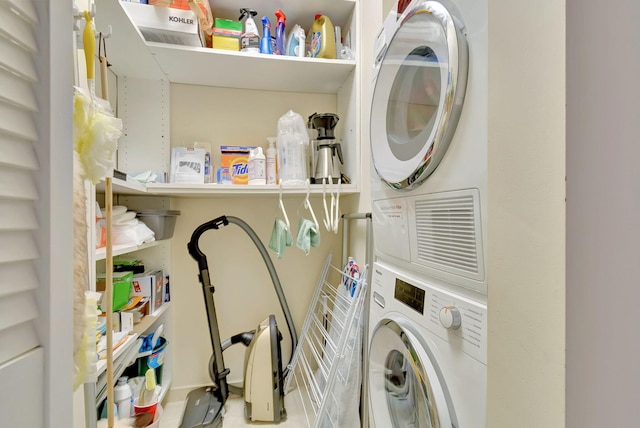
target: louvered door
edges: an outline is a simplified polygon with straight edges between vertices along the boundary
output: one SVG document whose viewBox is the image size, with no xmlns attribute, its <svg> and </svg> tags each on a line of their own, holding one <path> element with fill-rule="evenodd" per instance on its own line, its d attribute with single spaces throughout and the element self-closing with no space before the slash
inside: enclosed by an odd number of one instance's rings
<svg viewBox="0 0 640 428">
<path fill-rule="evenodd" d="M 71 230 L 55 220 L 58 214 L 65 213 L 70 217 L 71 209 L 61 205 L 53 210 L 53 196 L 59 193 L 57 203 L 63 204 L 65 192 L 50 175 L 55 166 L 50 151 L 52 117 L 55 106 L 52 100 L 51 48 L 47 44 L 53 31 L 49 13 L 54 3 L 19 0 L 0 0 L 0 427 L 20 427 L 69 426 L 70 416 L 71 391 L 65 391 L 66 386 L 71 384 L 71 377 L 67 383 L 64 378 L 72 374 L 72 362 L 67 358 L 68 366 L 56 363 L 65 361 L 67 342 L 56 338 L 66 336 L 64 320 L 70 320 L 69 314 L 61 316 L 58 310 L 65 310 L 64 304 L 55 309 L 55 287 L 60 287 L 58 297 L 70 296 L 63 279 L 72 277 L 62 266 L 55 266 L 60 257 L 70 259 L 71 253 L 64 253 L 66 245 L 61 242 L 59 255 L 52 258 L 49 253 L 57 234 Z M 70 120 L 70 115 L 58 110 L 55 115 L 60 120 Z M 56 151 L 71 147 L 66 141 L 60 141 Z M 64 410 L 50 411 L 61 404 Z M 64 380 L 59 385 L 53 385 L 59 378 Z M 71 240 L 71 235 L 66 236 L 67 243 Z M 63 274 L 55 276 L 58 269 Z M 50 394 L 57 389 L 59 394 Z"/>
</svg>

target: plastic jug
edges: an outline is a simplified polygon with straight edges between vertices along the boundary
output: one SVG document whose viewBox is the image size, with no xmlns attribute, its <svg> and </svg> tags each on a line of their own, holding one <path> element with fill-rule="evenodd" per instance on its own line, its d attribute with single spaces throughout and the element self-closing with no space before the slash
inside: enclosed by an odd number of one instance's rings
<svg viewBox="0 0 640 428">
<path fill-rule="evenodd" d="M 281 184 L 305 184 L 307 177 L 307 149 L 309 142 L 309 137 L 305 123 L 301 115 L 290 110 L 278 120 L 277 127 L 277 140 L 278 172 Z"/>
<path fill-rule="evenodd" d="M 336 58 L 336 44 L 334 27 L 328 16 L 322 15 L 316 15 L 311 28 L 311 57 L 321 58 L 334 59 Z"/>
<path fill-rule="evenodd" d="M 117 382 L 117 384 L 114 388 L 114 401 L 116 406 L 119 419 L 125 419 L 131 417 L 132 413 L 132 392 L 131 387 L 127 384 L 128 377 L 120 377 Z"/>
</svg>

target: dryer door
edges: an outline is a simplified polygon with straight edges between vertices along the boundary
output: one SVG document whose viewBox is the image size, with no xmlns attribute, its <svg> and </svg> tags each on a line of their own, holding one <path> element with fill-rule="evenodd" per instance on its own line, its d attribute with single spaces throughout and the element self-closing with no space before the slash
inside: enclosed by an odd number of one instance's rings
<svg viewBox="0 0 640 428">
<path fill-rule="evenodd" d="M 398 322 L 386 318 L 378 324 L 370 340 L 369 371 L 370 423 L 372 427 L 383 428 L 407 428 L 446 428 L 457 427 L 457 421 L 447 389 L 437 364 L 425 341 L 418 338 L 409 328 L 401 326 Z"/>
<path fill-rule="evenodd" d="M 468 70 L 468 48 L 461 21 L 438 1 L 414 1 L 404 12 L 398 21 L 395 33 L 381 59 L 374 85 L 370 123 L 373 164 L 380 178 L 395 189 L 410 189 L 418 185 L 434 171 L 443 157 L 453 136 L 461 112 L 466 86 Z"/>
</svg>

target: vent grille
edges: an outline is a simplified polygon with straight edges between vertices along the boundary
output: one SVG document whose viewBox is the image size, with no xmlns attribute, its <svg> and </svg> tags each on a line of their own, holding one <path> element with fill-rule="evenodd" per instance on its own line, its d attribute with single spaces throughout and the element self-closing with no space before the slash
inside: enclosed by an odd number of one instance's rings
<svg viewBox="0 0 640 428">
<path fill-rule="evenodd" d="M 432 267 L 474 279 L 480 279 L 484 276 L 478 254 L 481 249 L 479 230 L 479 216 L 476 209 L 476 199 L 472 193 L 460 196 L 438 197 L 431 199 L 415 200 L 418 261 Z"/>
</svg>

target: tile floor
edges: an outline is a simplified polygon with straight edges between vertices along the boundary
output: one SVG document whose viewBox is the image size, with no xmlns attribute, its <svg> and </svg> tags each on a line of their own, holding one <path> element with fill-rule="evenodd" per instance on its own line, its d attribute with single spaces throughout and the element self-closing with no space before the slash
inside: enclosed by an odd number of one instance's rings
<svg viewBox="0 0 640 428">
<path fill-rule="evenodd" d="M 305 417 L 302 411 L 297 411 L 287 399 L 285 395 L 285 407 L 287 411 L 287 419 L 279 424 L 259 423 L 250 423 L 245 420 L 244 415 L 244 401 L 240 397 L 231 396 L 227 401 L 225 405 L 225 414 L 223 420 L 223 427 L 226 428 L 257 426 L 265 427 L 272 426 L 282 428 L 302 428 L 307 426 Z M 182 415 L 184 408 L 184 402 L 169 402 L 164 404 L 163 408 L 164 412 L 160 421 L 160 428 L 178 428 L 181 421 Z"/>
</svg>

